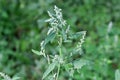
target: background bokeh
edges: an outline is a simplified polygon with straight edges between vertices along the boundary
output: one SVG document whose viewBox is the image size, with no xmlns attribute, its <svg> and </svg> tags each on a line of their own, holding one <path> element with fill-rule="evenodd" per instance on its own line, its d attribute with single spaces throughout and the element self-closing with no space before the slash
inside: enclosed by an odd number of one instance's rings
<svg viewBox="0 0 120 80">
<path fill-rule="evenodd" d="M 71 29 L 76 32 L 77 31 L 87 30 L 87 35 L 83 47 L 84 53 L 81 57 L 90 61 L 90 65 L 86 66 L 83 67 L 80 71 L 80 73 L 76 72 L 75 71 L 74 78 L 71 79 L 74 80 L 114 80 L 114 74 L 116 69 L 120 68 L 120 0 L 0 0 L 0 72 L 3 72 L 11 76 L 17 76 L 21 77 L 21 80 L 40 80 L 46 68 L 44 67 L 47 63 L 46 62 L 43 58 L 32 53 L 31 49 L 41 50 L 40 49 L 40 43 L 45 37 L 48 28 L 48 24 L 44 22 L 44 20 L 49 18 L 48 14 L 47 16 L 47 10 L 52 11 L 54 6 L 55 5 L 62 9 L 63 15 L 65 20 L 67 20 L 67 23 L 71 25 Z M 71 80 L 64 73 L 60 73 L 60 80 Z M 52 50 L 52 45 L 49 45 L 49 50 L 53 51 Z"/>
</svg>

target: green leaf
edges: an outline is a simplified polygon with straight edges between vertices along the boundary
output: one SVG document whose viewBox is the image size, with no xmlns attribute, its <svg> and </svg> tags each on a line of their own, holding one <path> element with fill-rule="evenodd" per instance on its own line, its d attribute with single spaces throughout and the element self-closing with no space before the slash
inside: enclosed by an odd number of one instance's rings
<svg viewBox="0 0 120 80">
<path fill-rule="evenodd" d="M 120 70 L 117 69 L 115 72 L 115 80 L 120 80 Z"/>
<path fill-rule="evenodd" d="M 44 42 L 43 47 L 48 43 L 48 42 L 53 41 L 54 37 L 55 39 L 56 33 L 57 32 L 53 31 L 49 33 L 49 34 L 45 39 L 45 44 Z"/>
<path fill-rule="evenodd" d="M 20 80 L 20 77 L 16 77 L 18 76 L 14 77 L 13 76 L 12 80 Z"/>
<path fill-rule="evenodd" d="M 81 60 L 75 60 L 73 63 L 75 69 L 80 69 L 85 65 L 89 62 L 88 61 L 83 59 L 79 59 Z"/>
<path fill-rule="evenodd" d="M 40 53 L 40 52 L 32 49 L 32 52 L 38 55 L 43 55 L 41 54 Z"/>
<path fill-rule="evenodd" d="M 73 34 L 68 38 L 72 39 L 76 39 L 81 36 L 82 36 L 85 31 L 81 31 L 74 34 Z"/>
<path fill-rule="evenodd" d="M 71 40 L 64 40 L 65 43 L 71 43 L 73 41 Z"/>
<path fill-rule="evenodd" d="M 67 71 L 71 68 L 73 67 L 72 63 L 66 63 L 68 64 L 64 64 L 65 70 Z"/>
<path fill-rule="evenodd" d="M 62 31 L 62 36 L 64 40 L 67 40 L 67 36 L 63 28 Z"/>
<path fill-rule="evenodd" d="M 73 55 L 78 54 L 80 55 L 84 53 L 83 52 L 81 48 L 79 47 L 75 47 L 72 51 Z"/>
<path fill-rule="evenodd" d="M 42 80 L 43 79 L 48 75 L 49 75 L 49 74 L 55 67 L 57 63 L 58 62 L 53 62 L 53 64 L 52 62 L 44 73 L 43 76 Z"/>
</svg>

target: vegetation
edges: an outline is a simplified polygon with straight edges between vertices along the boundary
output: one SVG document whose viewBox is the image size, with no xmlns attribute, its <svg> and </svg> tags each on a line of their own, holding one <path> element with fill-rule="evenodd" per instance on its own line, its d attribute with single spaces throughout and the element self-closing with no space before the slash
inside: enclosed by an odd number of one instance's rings
<svg viewBox="0 0 120 80">
<path fill-rule="evenodd" d="M 117 69 L 115 73 L 115 80 L 119 80 L 120 78 L 120 70 Z"/>
<path fill-rule="evenodd" d="M 61 9 L 60 9 L 56 6 L 54 6 L 54 8 L 55 14 L 53 14 L 48 11 L 48 13 L 50 17 L 51 18 L 45 21 L 50 23 L 49 24 L 51 25 L 51 29 L 50 27 L 47 33 L 47 37 L 41 42 L 41 50 L 39 51 L 32 50 L 35 54 L 39 55 L 43 55 L 44 58 L 46 58 L 49 65 L 49 66 L 43 75 L 43 78 L 42 79 L 46 78 L 50 72 L 52 72 L 54 73 L 53 74 L 48 80 L 58 80 L 58 77 L 60 73 L 60 71 L 64 71 L 61 69 L 65 69 L 69 74 L 69 75 L 73 77 L 74 70 L 77 69 L 81 69 L 81 67 L 85 65 L 87 62 L 88 61 L 82 60 L 80 58 L 73 60 L 72 57 L 76 55 L 76 56 L 80 56 L 78 55 L 82 54 L 82 50 L 81 47 L 84 41 L 85 35 L 86 35 L 86 31 L 83 31 L 72 34 L 72 32 L 70 30 L 70 25 L 67 25 L 66 21 L 63 18 L 62 14 Z M 49 51 L 48 53 L 52 53 L 50 55 L 45 53 L 46 52 L 45 45 L 47 48 L 47 44 L 50 42 L 53 43 L 58 42 L 55 44 L 59 44 L 55 46 L 57 48 L 54 48 L 55 52 L 54 53 Z M 73 40 L 74 40 L 78 38 L 78 40 L 81 35 L 82 37 L 79 42 L 78 41 L 76 45 L 74 42 L 75 46 L 73 46 Z M 72 48 L 71 45 L 67 47 L 68 46 L 65 46 L 66 43 L 71 44 L 72 42 Z M 54 70 L 57 65 L 57 71 L 58 72 L 53 72 L 54 71 Z M 68 48 L 70 48 L 70 51 L 68 51 Z"/>
<path fill-rule="evenodd" d="M 31 0 L 27 1 L 23 0 L 10 0 L 8 1 L 4 0 L 0 0 L 0 76 L 0 80 L 2 80 L 2 78 L 7 79 L 4 77 L 17 80 L 20 76 L 20 80 L 39 80 L 43 78 L 46 80 L 50 78 L 51 76 L 57 78 L 58 75 L 58 80 L 114 80 L 114 79 L 118 80 L 120 65 L 119 60 L 120 62 L 120 14 L 119 16 L 120 10 L 120 0 L 109 0 L 111 1 L 103 0 L 96 1 L 94 0 L 38 0 Z M 63 23 L 65 18 L 67 23 L 64 28 L 59 28 L 57 33 L 55 31 L 55 38 L 53 32 L 52 38 L 49 38 L 50 32 L 48 35 L 44 35 L 53 27 L 48 19 L 49 24 L 44 22 L 48 18 L 47 11 L 50 11 L 49 15 L 51 20 L 52 11 L 54 5 L 55 5 L 62 9 L 63 15 Z M 69 58 L 66 58 L 72 55 L 67 54 L 73 50 L 82 37 L 85 29 L 86 32 L 85 42 L 82 46 L 82 50 L 80 48 L 80 54 L 77 53 Z M 36 53 L 40 50 L 42 46 L 39 47 L 39 43 L 43 41 L 47 42 L 44 45 L 45 52 L 45 56 L 38 56 L 40 53 L 37 55 L 32 53 L 32 51 Z M 63 32 L 67 30 L 70 24 L 70 30 L 67 35 L 63 35 Z M 87 62 L 87 65 L 81 68 L 79 67 L 82 65 Z M 50 64 L 53 64 L 51 70 L 47 70 L 49 69 Z M 76 34 L 78 33 L 77 37 L 69 38 Z M 57 65 L 53 63 L 54 61 L 58 62 Z M 59 58 L 63 63 L 59 62 L 58 61 Z M 48 62 L 48 56 L 50 60 L 50 63 Z M 62 50 L 62 58 L 60 54 Z M 62 42 L 62 48 L 61 45 L 61 40 Z M 58 69 L 60 65 L 60 70 Z M 71 70 L 65 70 L 70 69 Z M 75 69 L 79 68 L 81 69 Z M 59 45 L 58 43 L 59 40 Z"/>
</svg>

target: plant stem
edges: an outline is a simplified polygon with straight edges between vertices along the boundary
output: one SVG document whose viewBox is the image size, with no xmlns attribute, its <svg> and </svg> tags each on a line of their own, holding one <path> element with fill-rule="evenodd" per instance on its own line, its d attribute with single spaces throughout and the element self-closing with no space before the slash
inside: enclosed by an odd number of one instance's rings
<svg viewBox="0 0 120 80">
<path fill-rule="evenodd" d="M 59 47 L 59 53 L 60 57 L 63 57 L 62 52 L 62 37 L 60 35 Z M 57 73 L 56 80 L 58 80 L 58 78 L 60 71 L 60 66 L 61 64 L 59 62 L 58 67 Z"/>
<path fill-rule="evenodd" d="M 60 65 L 59 63 L 57 73 L 56 80 L 58 80 L 58 78 L 60 71 Z"/>
<path fill-rule="evenodd" d="M 60 47 L 59 50 L 60 57 L 62 57 L 62 37 L 60 37 L 60 41 L 59 46 Z"/>
</svg>

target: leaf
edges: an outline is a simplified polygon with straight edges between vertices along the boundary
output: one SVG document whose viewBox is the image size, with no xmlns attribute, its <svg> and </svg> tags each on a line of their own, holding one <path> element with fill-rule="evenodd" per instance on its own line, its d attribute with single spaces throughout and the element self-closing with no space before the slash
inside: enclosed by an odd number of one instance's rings
<svg viewBox="0 0 120 80">
<path fill-rule="evenodd" d="M 43 76 L 42 80 L 43 79 L 48 75 L 49 75 L 49 74 L 55 67 L 57 63 L 58 62 L 53 62 L 53 64 L 52 62 L 44 73 Z"/>
<path fill-rule="evenodd" d="M 67 36 L 63 28 L 62 31 L 62 36 L 64 40 L 67 40 Z"/>
<path fill-rule="evenodd" d="M 120 70 L 117 69 L 115 72 L 115 80 L 120 80 Z"/>
<path fill-rule="evenodd" d="M 82 34 L 86 31 L 81 31 L 79 32 L 78 32 L 74 34 L 73 34 L 68 38 L 72 39 L 76 39 L 82 35 L 84 35 Z"/>
<path fill-rule="evenodd" d="M 53 40 L 55 38 L 56 34 L 56 32 L 54 31 L 50 32 L 49 34 L 45 39 L 45 44 L 44 42 L 43 47 L 49 42 Z"/>
<path fill-rule="evenodd" d="M 83 50 L 79 47 L 75 47 L 72 52 L 74 54 L 79 54 L 79 55 L 83 54 Z"/>
<path fill-rule="evenodd" d="M 71 43 L 73 41 L 71 40 L 64 40 L 65 43 Z"/>
<path fill-rule="evenodd" d="M 65 70 L 67 71 L 71 68 L 73 67 L 72 63 L 66 63 L 68 64 L 64 64 Z"/>
<path fill-rule="evenodd" d="M 15 76 L 17 77 L 13 77 L 12 80 L 19 80 L 21 78 L 19 77 Z"/>
<path fill-rule="evenodd" d="M 89 62 L 88 61 L 83 59 L 79 59 L 81 60 L 75 60 L 73 63 L 75 69 L 80 69 L 85 65 Z"/>
<path fill-rule="evenodd" d="M 38 55 L 43 55 L 41 54 L 40 53 L 40 52 L 32 49 L 32 52 Z"/>
</svg>

